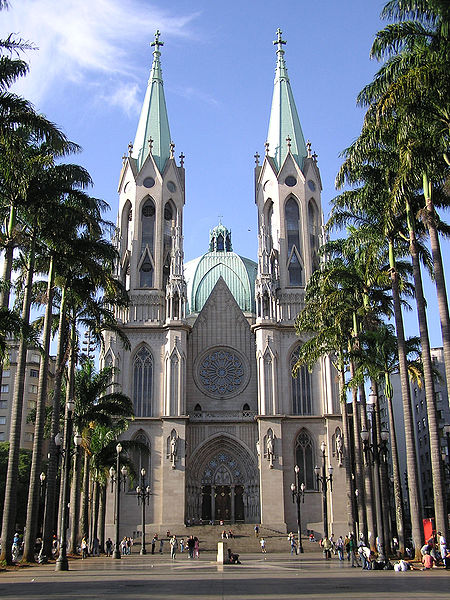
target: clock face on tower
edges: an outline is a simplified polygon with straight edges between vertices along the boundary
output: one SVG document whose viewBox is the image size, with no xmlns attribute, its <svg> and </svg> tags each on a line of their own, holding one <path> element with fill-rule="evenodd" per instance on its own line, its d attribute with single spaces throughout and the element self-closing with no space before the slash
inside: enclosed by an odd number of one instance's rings
<svg viewBox="0 0 450 600">
<path fill-rule="evenodd" d="M 229 398 L 241 393 L 248 383 L 248 367 L 244 358 L 236 351 L 230 348 L 216 348 L 202 354 L 197 363 L 195 371 L 195 377 L 196 383 L 200 390 L 209 396 L 215 398 Z"/>
</svg>

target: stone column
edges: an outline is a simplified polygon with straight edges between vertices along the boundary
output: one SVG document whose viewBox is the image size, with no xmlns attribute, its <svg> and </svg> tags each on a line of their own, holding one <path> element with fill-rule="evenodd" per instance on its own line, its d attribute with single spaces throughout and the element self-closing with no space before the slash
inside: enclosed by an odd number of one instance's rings
<svg viewBox="0 0 450 600">
<path fill-rule="evenodd" d="M 212 520 L 215 520 L 215 486 L 213 485 L 211 485 L 211 515 Z"/>
<path fill-rule="evenodd" d="M 234 523 L 235 521 L 235 486 L 234 484 L 230 486 L 231 500 L 231 522 Z"/>
</svg>

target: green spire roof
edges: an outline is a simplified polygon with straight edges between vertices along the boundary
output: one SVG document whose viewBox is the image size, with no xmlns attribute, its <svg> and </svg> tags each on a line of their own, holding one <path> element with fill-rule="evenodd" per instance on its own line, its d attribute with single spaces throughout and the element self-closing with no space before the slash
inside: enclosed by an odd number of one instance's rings
<svg viewBox="0 0 450 600">
<path fill-rule="evenodd" d="M 280 169 L 286 157 L 290 145 L 290 151 L 298 165 L 302 168 L 304 158 L 308 155 L 290 83 L 284 58 L 284 51 L 282 47 L 286 42 L 282 40 L 282 31 L 277 29 L 277 40 L 273 42 L 277 47 L 277 62 L 275 74 L 274 89 L 267 141 L 269 145 L 269 156 L 273 157 L 278 169 Z"/>
<path fill-rule="evenodd" d="M 150 151 L 150 147 L 154 159 L 161 173 L 170 154 L 171 139 L 164 93 L 159 49 L 163 44 L 159 39 L 160 33 L 158 29 L 155 34 L 155 41 L 150 45 L 154 48 L 153 55 L 153 63 L 147 89 L 144 100 L 131 156 L 137 160 L 138 169 L 140 170 Z"/>
</svg>

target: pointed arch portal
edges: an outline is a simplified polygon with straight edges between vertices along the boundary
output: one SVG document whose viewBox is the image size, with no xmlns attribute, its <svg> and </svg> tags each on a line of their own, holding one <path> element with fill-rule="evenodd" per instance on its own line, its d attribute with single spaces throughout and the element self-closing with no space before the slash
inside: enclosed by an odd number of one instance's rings
<svg viewBox="0 0 450 600">
<path fill-rule="evenodd" d="M 255 522 L 259 522 L 259 479 L 257 466 L 255 458 L 238 440 L 229 436 L 221 435 L 208 440 L 194 453 L 189 462 L 187 477 L 187 494 L 186 518 L 197 522 L 202 521 Z"/>
</svg>

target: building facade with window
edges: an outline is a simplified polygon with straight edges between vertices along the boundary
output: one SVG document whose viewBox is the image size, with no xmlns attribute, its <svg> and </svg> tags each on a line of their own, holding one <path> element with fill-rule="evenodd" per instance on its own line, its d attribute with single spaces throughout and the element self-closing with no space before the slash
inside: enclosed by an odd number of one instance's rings
<svg viewBox="0 0 450 600">
<path fill-rule="evenodd" d="M 130 293 L 130 306 L 116 314 L 132 346 L 126 350 L 114 335 L 108 337 L 102 362 L 117 367 L 117 381 L 134 402 L 135 417 L 123 438 L 141 441 L 148 449 L 132 452 L 136 469 L 145 466 L 152 492 L 147 522 L 164 531 L 188 523 L 215 521 L 257 523 L 282 531 L 296 528 L 296 511 L 290 487 L 294 480 L 294 468 L 297 464 L 307 491 L 302 509 L 303 527 L 323 536 L 321 492 L 317 485 L 313 467 L 322 465 L 321 442 L 326 444 L 326 466 L 333 466 L 333 491 L 328 496 L 328 520 L 335 535 L 347 533 L 347 499 L 342 454 L 337 451 L 336 439 L 342 440 L 340 411 L 335 376 L 329 357 L 319 361 L 311 373 L 302 367 L 294 379 L 292 372 L 302 340 L 295 334 L 294 320 L 303 306 L 306 282 L 319 264 L 318 249 L 322 232 L 321 183 L 316 156 L 305 142 L 287 72 L 280 31 L 276 44 L 276 71 L 269 128 L 264 158 L 255 155 L 255 202 L 259 244 L 257 262 L 236 253 L 230 230 L 221 222 L 205 236 L 205 255 L 183 264 L 183 213 L 185 202 L 185 174 L 183 154 L 177 163 L 171 138 L 162 81 L 159 32 L 153 44 L 153 64 L 135 140 L 123 162 L 119 185 L 119 209 L 116 241 L 120 256 L 116 271 Z M 121 536 L 141 529 L 132 483 L 121 501 Z M 108 494 L 107 535 L 114 533 L 113 494 Z"/>
<path fill-rule="evenodd" d="M 24 394 L 24 402 L 22 414 L 21 439 L 20 444 L 21 448 L 32 449 L 34 440 L 34 423 L 27 422 L 29 413 L 35 409 L 38 396 L 38 390 L 41 356 L 38 348 L 29 348 L 27 352 Z M 8 342 L 8 358 L 3 367 L 0 395 L 0 441 L 9 441 L 11 415 L 11 411 L 17 370 L 17 358 L 19 347 L 19 343 L 13 339 Z M 52 388 L 55 368 L 55 358 L 50 356 L 48 382 L 47 384 L 50 392 Z"/>
</svg>

